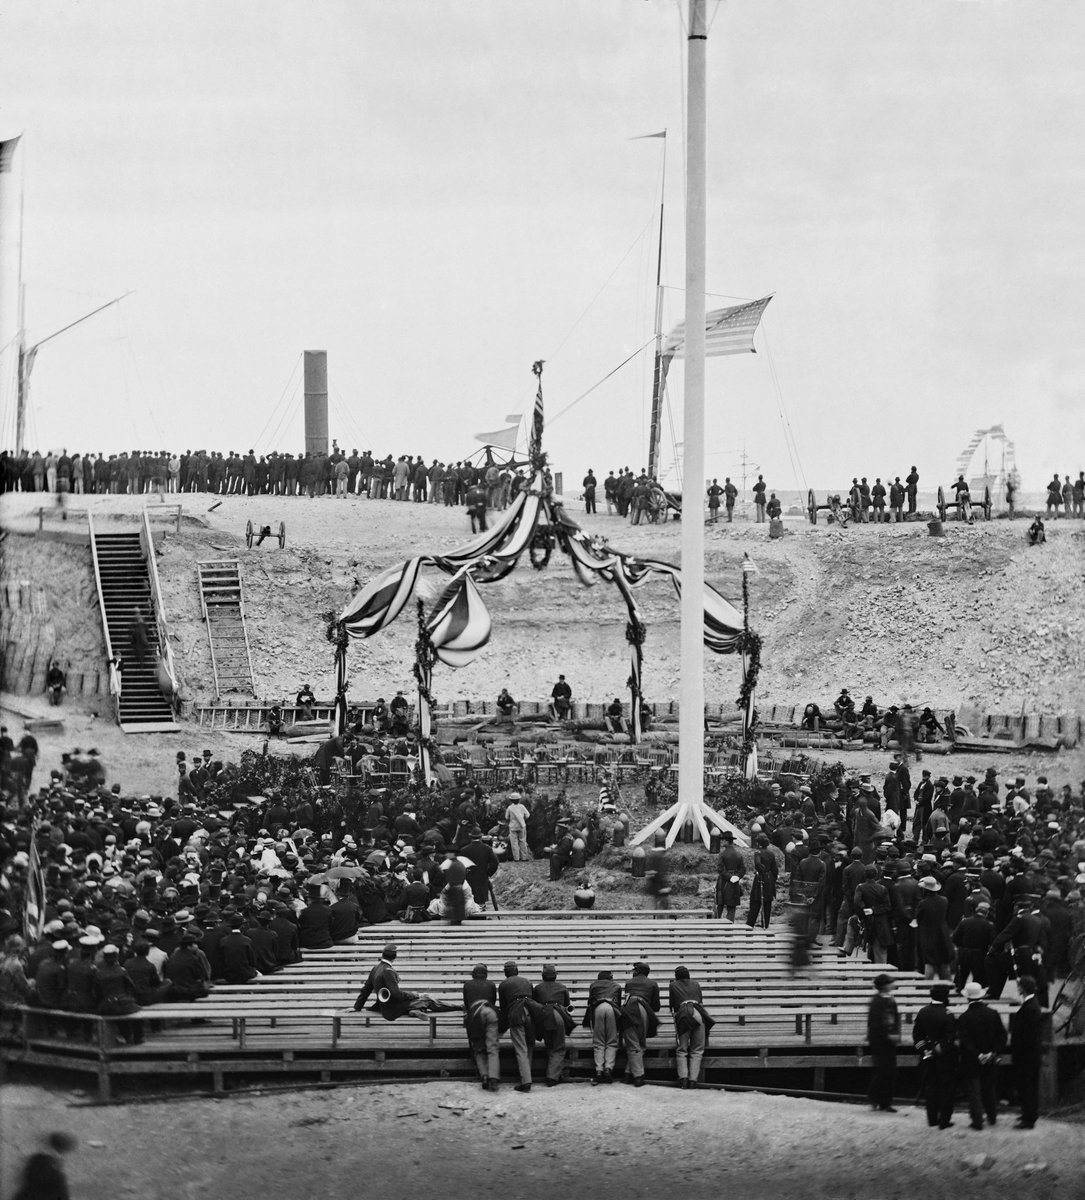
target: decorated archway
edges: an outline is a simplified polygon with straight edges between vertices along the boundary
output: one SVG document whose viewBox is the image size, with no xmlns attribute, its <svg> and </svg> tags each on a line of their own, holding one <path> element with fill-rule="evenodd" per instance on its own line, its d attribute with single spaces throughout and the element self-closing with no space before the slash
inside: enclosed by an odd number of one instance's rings
<svg viewBox="0 0 1085 1200">
<path fill-rule="evenodd" d="M 432 670 L 437 661 L 455 668 L 467 666 L 488 643 L 491 621 L 477 587 L 505 578 L 515 569 L 526 551 L 536 569 L 544 569 L 556 548 L 568 557 L 580 582 L 590 586 L 601 580 L 615 585 L 627 605 L 626 636 L 630 651 L 631 740 L 641 740 L 641 683 L 646 629 L 637 607 L 634 591 L 656 578 L 668 578 L 680 597 L 682 582 L 680 568 L 671 563 L 638 557 L 613 549 L 604 538 L 587 535 L 553 495 L 553 481 L 542 446 L 543 420 L 542 361 L 532 367 L 538 381 L 529 451 L 531 478 L 494 527 L 448 553 L 415 556 L 382 572 L 358 592 L 328 629 L 329 640 L 335 642 L 337 728 L 342 733 L 346 724 L 347 656 L 350 639 L 367 639 L 395 622 L 415 593 L 423 567 L 434 567 L 452 578 L 427 613 L 423 600 L 417 599 L 418 628 L 415 669 L 418 691 L 421 767 L 427 785 L 432 779 Z M 704 584 L 703 642 L 714 654 L 740 654 L 743 668 L 739 704 L 742 720 L 744 770 L 748 776 L 756 771 L 754 698 L 761 640 L 748 626 L 746 617 L 747 577 L 743 574 L 744 613 L 740 613 L 712 586 Z M 634 837 L 636 842 L 669 822 L 668 845 L 688 820 L 708 845 L 710 823 L 746 842 L 744 836 L 723 817 L 705 806 L 702 802 L 684 802 L 667 811 Z"/>
</svg>

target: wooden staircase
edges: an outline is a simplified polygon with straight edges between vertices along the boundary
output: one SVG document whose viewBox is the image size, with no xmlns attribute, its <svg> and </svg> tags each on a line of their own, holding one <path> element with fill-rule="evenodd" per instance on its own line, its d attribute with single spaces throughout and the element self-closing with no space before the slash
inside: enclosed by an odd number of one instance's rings
<svg viewBox="0 0 1085 1200">
<path fill-rule="evenodd" d="M 243 593 L 239 561 L 230 560 L 197 561 L 197 568 L 203 617 L 206 624 L 211 655 L 216 698 L 228 692 L 237 692 L 255 696 L 255 690 L 245 616 Z"/>
<path fill-rule="evenodd" d="M 159 686 L 154 651 L 155 628 L 154 605 L 148 569 L 139 532 L 99 533 L 91 526 L 92 554 L 102 607 L 107 644 L 113 656 L 123 659 L 122 688 L 118 706 L 118 721 L 124 733 L 178 731 L 170 703 Z M 150 647 L 142 660 L 137 659 L 129 627 L 138 608 L 150 615 L 148 620 Z"/>
</svg>

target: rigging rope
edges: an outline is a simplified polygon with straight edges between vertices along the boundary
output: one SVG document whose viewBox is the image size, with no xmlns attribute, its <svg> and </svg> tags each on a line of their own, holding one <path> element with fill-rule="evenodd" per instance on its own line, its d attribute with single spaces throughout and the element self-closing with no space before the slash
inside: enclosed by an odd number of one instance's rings
<svg viewBox="0 0 1085 1200">
<path fill-rule="evenodd" d="M 296 413 L 297 409 L 299 393 L 301 386 L 300 378 L 295 385 L 292 395 L 283 412 L 278 424 L 273 432 L 268 444 L 272 446 L 277 445 L 280 435 Z"/>
<path fill-rule="evenodd" d="M 763 318 L 761 325 L 761 331 L 766 354 L 766 362 L 770 376 L 784 433 L 784 438 L 795 482 L 800 508 L 804 503 L 804 493 L 810 490 L 803 471 L 790 421 L 785 410 L 781 388 L 770 346 L 766 324 Z M 800 487 L 800 476 L 803 482 Z"/>
<path fill-rule="evenodd" d="M 269 415 L 261 432 L 254 443 L 254 447 L 261 445 L 265 434 L 281 404 L 282 404 L 302 358 L 302 353 L 299 352 L 291 371 L 286 384 L 275 406 Z"/>
<path fill-rule="evenodd" d="M 634 358 L 641 354 L 649 346 L 654 344 L 654 336 L 632 353 L 624 360 L 588 389 L 568 404 L 556 414 L 547 418 L 547 424 L 551 425 L 578 403 L 589 395 Z"/>
</svg>

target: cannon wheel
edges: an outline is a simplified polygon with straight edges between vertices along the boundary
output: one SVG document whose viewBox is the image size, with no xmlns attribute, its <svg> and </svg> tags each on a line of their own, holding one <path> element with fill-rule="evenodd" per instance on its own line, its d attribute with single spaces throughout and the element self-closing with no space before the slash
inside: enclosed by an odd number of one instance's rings
<svg viewBox="0 0 1085 1200">
<path fill-rule="evenodd" d="M 252 520 L 251 519 L 247 521 L 245 534 L 245 538 L 247 546 L 250 550 L 252 548 L 254 537 L 254 529 Z"/>
<path fill-rule="evenodd" d="M 285 522 L 281 521 L 279 526 L 278 535 L 278 540 L 279 548 L 282 549 L 285 547 L 286 535 Z"/>
<path fill-rule="evenodd" d="M 989 486 L 985 485 L 983 505 L 983 511 L 985 520 L 990 521 L 992 513 L 992 503 L 990 490 Z"/>
<path fill-rule="evenodd" d="M 940 485 L 937 492 L 937 507 L 940 520 L 944 522 L 946 518 L 946 505 L 944 488 Z"/>
<path fill-rule="evenodd" d="M 811 488 L 808 492 L 808 505 L 807 509 L 809 518 L 811 524 L 817 525 L 817 506 L 814 493 Z"/>
</svg>

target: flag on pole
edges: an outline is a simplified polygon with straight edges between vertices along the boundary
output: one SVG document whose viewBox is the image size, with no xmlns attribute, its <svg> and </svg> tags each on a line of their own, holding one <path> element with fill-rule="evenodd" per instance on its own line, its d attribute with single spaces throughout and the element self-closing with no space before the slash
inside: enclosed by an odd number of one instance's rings
<svg viewBox="0 0 1085 1200">
<path fill-rule="evenodd" d="M 542 383 L 543 360 L 538 360 L 533 365 L 532 369 L 538 380 L 538 384 L 533 413 L 532 426 L 529 448 L 529 453 L 534 459 L 541 451 L 544 417 Z"/>
<path fill-rule="evenodd" d="M 0 142 L 0 174 L 11 172 L 14 155 L 21 135 Z"/>
<path fill-rule="evenodd" d="M 628 139 L 629 140 L 638 140 L 666 138 L 667 134 L 666 128 L 664 130 L 657 132 L 644 135 L 637 135 Z"/>
<path fill-rule="evenodd" d="M 759 300 L 740 305 L 714 310 L 706 314 L 705 325 L 705 357 L 755 352 L 754 337 L 764 311 L 771 299 L 771 295 Z M 680 322 L 665 341 L 662 352 L 664 358 L 684 357 L 685 335 L 684 322 Z"/>
<path fill-rule="evenodd" d="M 37 824 L 35 823 L 32 833 L 29 854 L 27 885 L 24 908 L 24 934 L 27 942 L 33 944 L 41 939 L 45 921 L 45 887 L 44 876 L 37 844 Z"/>
<path fill-rule="evenodd" d="M 506 414 L 505 421 L 510 424 L 516 424 L 518 425 L 522 418 L 522 414 L 521 412 Z"/>
</svg>

